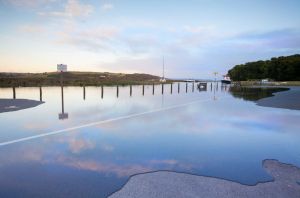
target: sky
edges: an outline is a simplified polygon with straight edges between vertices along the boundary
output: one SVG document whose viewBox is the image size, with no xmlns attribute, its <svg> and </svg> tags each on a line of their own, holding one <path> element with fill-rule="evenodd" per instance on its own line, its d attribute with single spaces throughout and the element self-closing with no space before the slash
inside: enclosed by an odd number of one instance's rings
<svg viewBox="0 0 300 198">
<path fill-rule="evenodd" d="M 161 75 L 162 71 L 162 60 L 165 59 L 165 76 L 175 78 L 213 78 L 213 72 L 218 72 L 220 77 L 235 65 L 251 61 L 264 60 L 274 57 L 300 53 L 300 0 L 213 0 L 144 0 L 0 0 L 0 72 L 47 72 L 56 71 L 56 65 L 60 63 L 67 64 L 70 71 L 83 71 L 141 73 Z"/>
</svg>

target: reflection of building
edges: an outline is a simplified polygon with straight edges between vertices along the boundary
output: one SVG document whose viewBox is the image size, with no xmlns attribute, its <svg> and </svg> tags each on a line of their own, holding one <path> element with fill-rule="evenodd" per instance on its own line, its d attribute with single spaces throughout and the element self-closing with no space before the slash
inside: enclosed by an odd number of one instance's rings
<svg viewBox="0 0 300 198">
<path fill-rule="evenodd" d="M 60 113 L 59 116 L 60 121 L 61 120 L 68 119 L 68 113 Z"/>
</svg>

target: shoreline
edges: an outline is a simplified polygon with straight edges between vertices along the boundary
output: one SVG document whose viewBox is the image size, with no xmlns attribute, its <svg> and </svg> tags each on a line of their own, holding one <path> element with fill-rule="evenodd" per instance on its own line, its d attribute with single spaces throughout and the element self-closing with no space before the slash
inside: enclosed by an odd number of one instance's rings
<svg viewBox="0 0 300 198">
<path fill-rule="evenodd" d="M 0 113 L 3 113 L 17 111 L 26 109 L 35 107 L 45 103 L 46 102 L 33 100 L 25 99 L 1 99 L 0 97 Z"/>
<path fill-rule="evenodd" d="M 259 81 L 235 81 L 232 83 L 240 84 L 242 86 L 273 86 L 271 87 L 276 86 L 285 86 L 283 87 L 290 86 L 300 86 L 300 81 L 276 81 L 272 82 L 272 81 L 264 83 L 262 83 Z"/>
</svg>

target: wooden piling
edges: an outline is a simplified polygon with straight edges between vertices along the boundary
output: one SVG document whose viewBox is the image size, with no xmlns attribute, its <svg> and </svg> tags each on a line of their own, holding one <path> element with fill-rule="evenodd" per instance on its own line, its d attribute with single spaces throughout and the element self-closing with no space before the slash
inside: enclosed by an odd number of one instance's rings
<svg viewBox="0 0 300 198">
<path fill-rule="evenodd" d="M 194 85 L 195 83 L 193 81 L 192 88 L 192 92 L 194 92 Z"/>
<path fill-rule="evenodd" d="M 188 90 L 188 83 L 186 81 L 186 94 Z"/>
<path fill-rule="evenodd" d="M 172 87 L 173 83 L 171 83 L 170 85 L 171 89 L 170 87 L 170 92 L 172 95 L 173 87 L 172 89 L 173 85 Z"/>
<path fill-rule="evenodd" d="M 155 89 L 154 83 L 153 82 L 152 95 L 154 95 Z"/>
<path fill-rule="evenodd" d="M 130 85 L 130 96 L 132 96 L 132 85 Z"/>
<path fill-rule="evenodd" d="M 16 90 L 14 86 L 13 87 L 13 99 L 16 99 Z"/>
<path fill-rule="evenodd" d="M 180 93 L 180 83 L 178 83 L 178 93 Z"/>
<path fill-rule="evenodd" d="M 162 83 L 162 94 L 164 94 L 164 83 Z"/>
<path fill-rule="evenodd" d="M 145 91 L 145 87 L 143 83 L 142 88 L 142 95 L 144 96 Z"/>
<path fill-rule="evenodd" d="M 102 100 L 104 96 L 104 89 L 102 84 L 101 86 L 101 96 Z"/>
<path fill-rule="evenodd" d="M 40 95 L 40 101 L 42 101 L 42 87 L 40 85 L 39 89 Z"/>
<path fill-rule="evenodd" d="M 119 86 L 117 84 L 116 90 L 117 88 L 117 93 L 116 94 L 118 99 L 119 95 Z"/>
<path fill-rule="evenodd" d="M 86 93 L 85 86 L 83 86 L 83 98 L 85 101 L 86 97 Z"/>
</svg>

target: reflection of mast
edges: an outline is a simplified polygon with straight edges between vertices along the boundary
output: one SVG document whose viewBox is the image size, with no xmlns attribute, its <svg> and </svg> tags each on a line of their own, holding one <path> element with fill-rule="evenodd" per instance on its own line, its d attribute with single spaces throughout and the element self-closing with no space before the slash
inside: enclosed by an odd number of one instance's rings
<svg viewBox="0 0 300 198">
<path fill-rule="evenodd" d="M 162 94 L 161 103 L 161 108 L 165 107 L 164 106 L 164 94 Z"/>
</svg>

